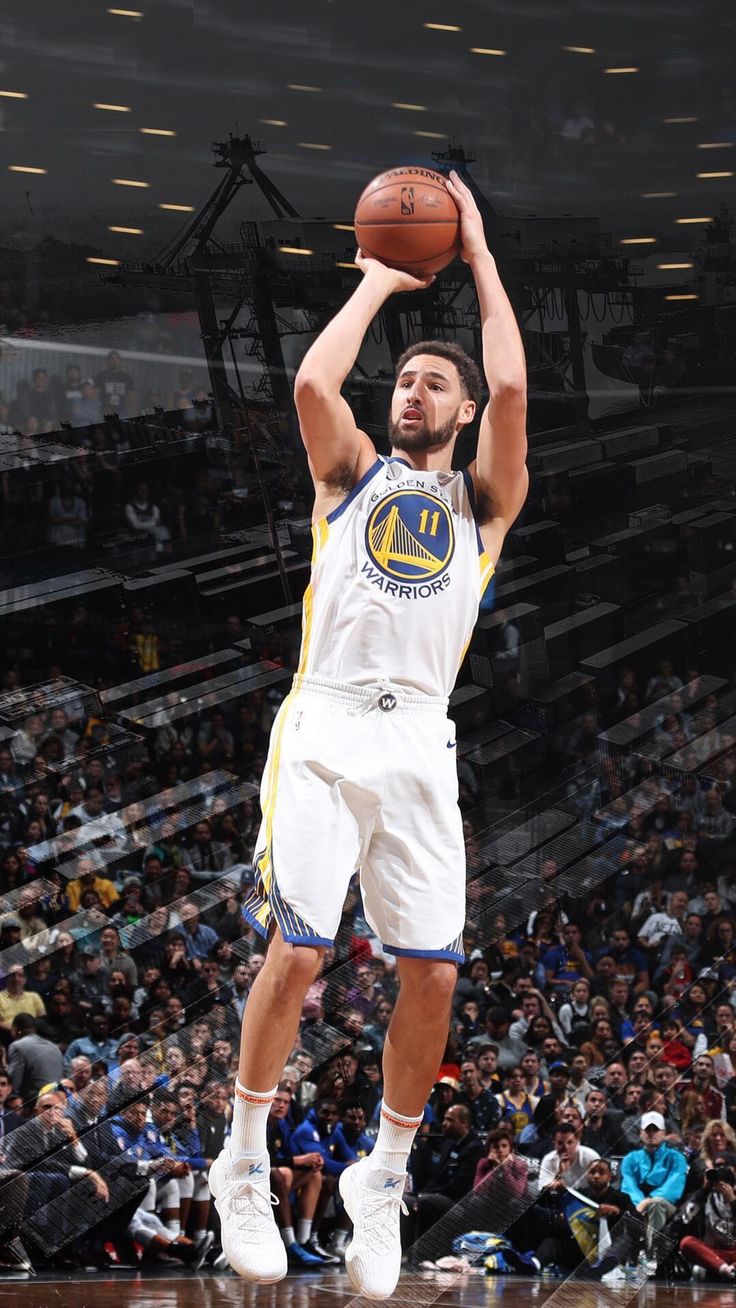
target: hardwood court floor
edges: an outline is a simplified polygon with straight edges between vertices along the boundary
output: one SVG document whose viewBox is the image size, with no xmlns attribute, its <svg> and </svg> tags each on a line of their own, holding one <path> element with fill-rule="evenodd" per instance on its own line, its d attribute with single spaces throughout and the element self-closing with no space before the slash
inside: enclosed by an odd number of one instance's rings
<svg viewBox="0 0 736 1308">
<path fill-rule="evenodd" d="M 175 1269 L 173 1273 L 115 1273 L 60 1278 L 55 1274 L 23 1281 L 0 1279 L 0 1308 L 348 1308 L 369 1308 L 370 1301 L 355 1298 L 344 1272 L 294 1275 L 273 1286 L 252 1287 L 233 1275 L 188 1275 Z M 735 1308 L 734 1288 L 698 1283 L 673 1288 L 651 1282 L 638 1294 L 629 1287 L 614 1289 L 573 1282 L 537 1281 L 508 1276 L 495 1278 L 476 1276 L 438 1280 L 412 1277 L 400 1284 L 391 1303 L 427 1308 L 542 1308 L 549 1300 L 550 1308 L 623 1308 L 637 1300 L 636 1308 Z"/>
</svg>

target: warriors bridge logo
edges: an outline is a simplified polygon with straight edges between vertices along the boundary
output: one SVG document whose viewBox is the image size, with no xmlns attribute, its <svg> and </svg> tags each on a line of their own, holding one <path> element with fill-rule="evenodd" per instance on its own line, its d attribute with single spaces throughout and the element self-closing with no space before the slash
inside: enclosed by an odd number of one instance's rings
<svg viewBox="0 0 736 1308">
<path fill-rule="evenodd" d="M 371 562 L 385 576 L 403 583 L 421 583 L 439 577 L 451 560 L 455 543 L 454 531 L 449 507 L 440 499 L 424 491 L 402 490 L 389 495 L 374 508 L 367 522 L 365 538 L 366 549 Z"/>
</svg>

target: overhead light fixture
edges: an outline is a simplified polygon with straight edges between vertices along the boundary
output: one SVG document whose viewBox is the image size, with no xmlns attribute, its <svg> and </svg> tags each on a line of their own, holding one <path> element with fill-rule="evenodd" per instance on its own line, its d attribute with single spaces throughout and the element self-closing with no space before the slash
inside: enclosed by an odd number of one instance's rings
<svg viewBox="0 0 736 1308">
<path fill-rule="evenodd" d="M 665 270 L 677 270 L 692 269 L 694 265 L 692 261 L 683 261 L 681 262 L 662 262 L 657 265 L 658 269 Z"/>
<path fill-rule="evenodd" d="M 109 266 L 119 266 L 120 261 L 116 259 L 89 256 L 85 259 L 88 264 Z"/>
<path fill-rule="evenodd" d="M 23 92 L 8 90 L 0 90 L 0 97 L 13 99 L 26 100 L 29 98 L 27 93 Z"/>
<path fill-rule="evenodd" d="M 674 116 L 662 118 L 663 123 L 672 125 L 677 124 L 691 124 L 699 122 L 699 118 L 695 116 Z"/>
<path fill-rule="evenodd" d="M 335 266 L 339 268 L 353 269 L 357 269 L 358 265 L 354 262 L 342 261 L 336 261 Z"/>
<path fill-rule="evenodd" d="M 697 149 L 706 150 L 732 148 L 733 142 L 727 141 L 722 141 L 718 142 L 706 142 L 697 144 Z"/>
<path fill-rule="evenodd" d="M 293 84 L 289 83 L 286 88 L 292 91 L 313 93 L 317 93 L 322 91 L 321 87 L 315 85 L 303 84 Z"/>
<path fill-rule="evenodd" d="M 354 232 L 355 229 L 353 224 L 348 224 L 334 223 L 332 225 L 334 230 Z"/>
<path fill-rule="evenodd" d="M 571 45 L 563 45 L 562 49 L 567 52 L 579 54 L 590 55 L 597 53 L 596 49 L 591 47 L 586 47 Z"/>
<path fill-rule="evenodd" d="M 676 192 L 664 191 L 660 191 L 656 192 L 647 192 L 641 194 L 641 198 L 649 199 L 668 198 L 676 198 L 677 194 Z"/>
<path fill-rule="evenodd" d="M 392 102 L 392 107 L 406 111 L 421 112 L 425 112 L 427 108 L 425 105 L 405 102 Z"/>
<path fill-rule="evenodd" d="M 130 9 L 118 8 L 108 8 L 107 13 L 113 16 L 120 16 L 138 20 L 143 19 L 144 15 L 143 11 Z"/>
<path fill-rule="evenodd" d="M 297 142 L 298 147 L 301 148 L 318 151 L 330 151 L 333 147 L 328 144 L 309 142 Z"/>
<path fill-rule="evenodd" d="M 623 245 L 648 245 L 656 243 L 657 239 L 656 237 L 633 237 L 621 239 L 620 244 Z"/>
<path fill-rule="evenodd" d="M 470 53 L 489 56 L 502 57 L 506 56 L 507 52 L 506 50 L 498 48 L 472 47 L 470 49 Z"/>
<path fill-rule="evenodd" d="M 150 183 L 146 181 L 132 179 L 116 178 L 112 179 L 113 184 L 134 188 L 146 189 L 150 187 Z"/>
<path fill-rule="evenodd" d="M 165 137 L 175 137 L 177 134 L 175 130 L 169 129 L 147 128 L 143 127 L 138 130 L 142 134 Z"/>
<path fill-rule="evenodd" d="M 195 211 L 194 206 L 176 203 L 161 203 L 157 206 L 162 210 L 176 212 L 185 212 L 190 213 Z"/>
<path fill-rule="evenodd" d="M 622 66 L 618 67 L 608 67 L 603 70 L 604 73 L 610 75 L 618 75 L 635 74 L 640 72 L 640 68 L 635 66 Z"/>
<path fill-rule="evenodd" d="M 682 293 L 678 294 L 668 294 L 663 297 L 667 301 L 691 301 L 696 300 L 700 297 L 695 293 Z"/>
<path fill-rule="evenodd" d="M 412 134 L 418 137 L 430 139 L 445 140 L 447 139 L 447 133 L 419 130 L 415 130 Z"/>
<path fill-rule="evenodd" d="M 310 256 L 314 254 L 314 249 L 283 245 L 277 247 L 276 253 L 283 253 L 294 254 L 304 256 Z"/>
<path fill-rule="evenodd" d="M 46 175 L 48 170 L 45 168 L 33 166 L 19 165 L 9 165 L 7 170 L 20 173 L 39 175 Z"/>
<path fill-rule="evenodd" d="M 707 224 L 712 222 L 713 220 L 712 216 L 696 216 L 694 217 L 682 217 L 675 220 L 677 225 L 688 225 Z"/>
<path fill-rule="evenodd" d="M 422 27 L 431 30 L 450 32 L 458 32 L 462 31 L 462 27 L 454 24 L 447 24 L 432 22 L 424 22 Z"/>
<path fill-rule="evenodd" d="M 133 234 L 138 235 L 143 234 L 143 229 L 132 227 L 116 225 L 109 225 L 108 229 L 110 232 L 123 234 Z"/>
<path fill-rule="evenodd" d="M 279 127 L 286 127 L 288 124 L 287 120 L 284 120 L 272 118 L 260 118 L 259 122 L 263 124 Z"/>
<path fill-rule="evenodd" d="M 128 106 L 102 102 L 93 102 L 92 107 L 98 110 L 120 113 L 130 113 L 132 109 Z"/>
<path fill-rule="evenodd" d="M 695 175 L 698 179 L 712 179 L 734 177 L 734 170 L 724 170 L 722 171 L 699 172 Z"/>
</svg>

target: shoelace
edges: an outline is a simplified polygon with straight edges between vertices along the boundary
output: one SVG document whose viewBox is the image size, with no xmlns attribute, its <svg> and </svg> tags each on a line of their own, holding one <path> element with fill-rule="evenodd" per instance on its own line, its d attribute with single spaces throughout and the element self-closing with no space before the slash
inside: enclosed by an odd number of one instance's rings
<svg viewBox="0 0 736 1308">
<path fill-rule="evenodd" d="M 395 1224 L 395 1210 L 397 1206 L 404 1215 L 408 1215 L 407 1206 L 400 1197 L 387 1195 L 377 1192 L 366 1191 L 363 1196 L 364 1209 L 362 1214 L 364 1233 L 377 1252 L 389 1252 L 398 1235 Z"/>
<path fill-rule="evenodd" d="M 271 1217 L 271 1208 L 279 1206 L 277 1197 L 271 1194 L 267 1197 L 260 1188 L 248 1182 L 238 1184 L 238 1193 L 230 1202 L 231 1211 L 240 1219 L 246 1218 L 251 1220 L 240 1223 L 240 1231 L 246 1233 L 253 1230 L 258 1230 L 261 1222 Z"/>
</svg>

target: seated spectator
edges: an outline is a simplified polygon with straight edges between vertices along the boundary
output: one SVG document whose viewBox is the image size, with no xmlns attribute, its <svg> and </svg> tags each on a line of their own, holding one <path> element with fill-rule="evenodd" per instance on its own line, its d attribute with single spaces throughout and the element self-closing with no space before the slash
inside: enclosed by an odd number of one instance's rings
<svg viewBox="0 0 736 1308">
<path fill-rule="evenodd" d="M 93 1064 L 102 1062 L 111 1070 L 116 1064 L 116 1058 L 118 1041 L 110 1036 L 111 1018 L 104 1012 L 92 1010 L 88 1020 L 88 1033 L 71 1042 L 67 1048 L 64 1062 L 68 1069 L 76 1057 L 82 1055 L 90 1059 Z"/>
<path fill-rule="evenodd" d="M 736 1279 L 736 1158 L 732 1154 L 729 1160 L 724 1155 L 716 1158 L 705 1168 L 700 1189 L 695 1192 L 686 1206 L 686 1216 L 700 1214 L 702 1221 L 702 1238 L 688 1234 L 681 1240 L 680 1250 L 684 1258 L 695 1266 L 703 1267 L 730 1283 Z"/>
<path fill-rule="evenodd" d="M 24 967 L 18 963 L 13 963 L 7 969 L 4 990 L 0 991 L 0 1030 L 10 1035 L 16 1018 L 20 1014 L 29 1014 L 35 1019 L 45 1016 L 46 1008 L 40 995 L 34 991 L 26 989 L 27 979 Z"/>
<path fill-rule="evenodd" d="M 589 1018 L 591 990 L 590 981 L 586 978 L 580 978 L 571 986 L 569 999 L 560 1006 L 557 1019 L 565 1039 L 571 1044 L 579 1046 L 582 1040 L 588 1037 L 590 1030 L 590 1022 Z"/>
<path fill-rule="evenodd" d="M 592 981 L 593 973 L 590 955 L 583 947 L 580 927 L 576 923 L 568 922 L 562 928 L 562 944 L 555 946 L 542 955 L 542 963 L 545 969 L 547 985 L 553 994 L 562 992 L 566 997 L 574 982 L 582 977 Z"/>
<path fill-rule="evenodd" d="M 599 1158 L 590 1164 L 585 1182 L 580 1189 L 582 1195 L 591 1199 L 596 1205 L 596 1216 L 599 1221 L 605 1221 L 610 1243 L 603 1253 L 599 1252 L 594 1265 L 596 1278 L 610 1277 L 614 1269 L 634 1264 L 638 1241 L 638 1225 L 633 1204 L 629 1196 L 613 1186 L 611 1164 L 604 1158 Z"/>
<path fill-rule="evenodd" d="M 568 1187 L 577 1188 L 586 1177 L 590 1164 L 598 1158 L 595 1151 L 579 1144 L 578 1135 L 574 1125 L 570 1122 L 557 1125 L 553 1138 L 553 1150 L 543 1158 L 539 1175 L 539 1197 L 534 1206 L 533 1215 L 536 1255 L 542 1267 L 572 1269 L 580 1260 L 580 1249 L 568 1219 L 565 1196 Z"/>
<path fill-rule="evenodd" d="M 621 1133 L 621 1115 L 607 1107 L 607 1098 L 602 1089 L 592 1088 L 586 1097 L 585 1107 L 584 1127 L 581 1138 L 582 1144 L 595 1150 L 600 1158 L 621 1155 L 624 1151 Z"/>
<path fill-rule="evenodd" d="M 188 849 L 188 858 L 196 880 L 210 880 L 216 873 L 226 871 L 233 865 L 232 854 L 224 843 L 213 840 L 211 824 L 206 818 L 196 823 L 193 833 L 193 840 Z"/>
<path fill-rule="evenodd" d="M 686 891 L 674 891 L 669 896 L 666 910 L 652 912 L 639 930 L 638 943 L 648 954 L 653 954 L 669 935 L 674 934 L 680 936 L 684 934 L 683 929 L 687 913 L 688 897 Z"/>
<path fill-rule="evenodd" d="M 656 1265 L 659 1253 L 657 1238 L 670 1221 L 684 1192 L 687 1174 L 687 1163 L 682 1153 L 665 1142 L 665 1120 L 660 1112 L 650 1111 L 643 1114 L 640 1126 L 641 1148 L 632 1151 L 624 1157 L 621 1167 L 621 1190 L 634 1202 L 637 1212 L 646 1217 L 646 1248 L 649 1259 Z"/>
<path fill-rule="evenodd" d="M 402 1242 L 407 1248 L 441 1217 L 453 1208 L 461 1198 L 472 1190 L 477 1166 L 484 1153 L 482 1141 L 473 1129 L 470 1111 L 464 1104 L 454 1104 L 445 1113 L 442 1129 L 445 1139 L 438 1159 L 420 1192 L 405 1198 L 409 1214 L 403 1223 Z"/>
<path fill-rule="evenodd" d="M 171 552 L 171 537 L 168 528 L 162 523 L 160 508 L 151 502 L 149 486 L 146 482 L 140 482 L 132 499 L 125 505 L 124 514 L 127 525 L 142 540 L 148 540 L 153 544 L 156 553 Z"/>
<path fill-rule="evenodd" d="M 496 1096 L 500 1111 L 501 1123 L 508 1123 L 513 1129 L 514 1139 L 518 1141 L 524 1128 L 530 1125 L 539 1101 L 536 1097 L 529 1094 L 524 1085 L 524 1076 L 521 1066 L 517 1065 L 506 1073 L 504 1090 Z"/>
<path fill-rule="evenodd" d="M 47 544 L 60 548 L 80 550 L 86 547 L 86 532 L 89 519 L 87 504 L 70 481 L 62 481 L 49 501 L 47 517 Z"/>
<path fill-rule="evenodd" d="M 198 965 L 204 959 L 211 955 L 219 939 L 214 930 L 201 922 L 198 907 L 191 901 L 186 901 L 179 907 L 179 913 L 181 924 L 176 930 L 185 942 L 186 957 Z"/>
</svg>

